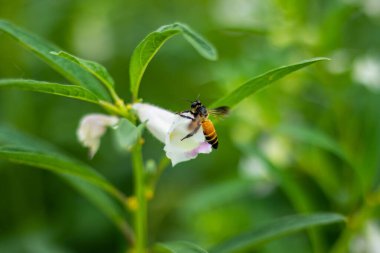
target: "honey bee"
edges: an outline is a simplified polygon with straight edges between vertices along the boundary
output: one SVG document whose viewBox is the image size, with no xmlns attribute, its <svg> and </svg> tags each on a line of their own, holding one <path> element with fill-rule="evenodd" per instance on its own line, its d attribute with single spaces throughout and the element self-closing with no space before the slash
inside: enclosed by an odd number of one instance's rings
<svg viewBox="0 0 380 253">
<path fill-rule="evenodd" d="M 222 116 L 226 115 L 229 111 L 229 108 L 226 106 L 219 107 L 214 109 L 208 109 L 197 99 L 191 103 L 190 110 L 183 111 L 177 114 L 181 115 L 180 116 L 191 120 L 189 125 L 189 129 L 192 130 L 189 134 L 182 138 L 181 141 L 190 137 L 197 133 L 201 126 L 206 140 L 214 149 L 218 149 L 218 139 L 216 131 L 212 122 L 208 117 L 209 115 Z M 183 114 L 188 113 L 192 116 L 185 115 Z"/>
</svg>

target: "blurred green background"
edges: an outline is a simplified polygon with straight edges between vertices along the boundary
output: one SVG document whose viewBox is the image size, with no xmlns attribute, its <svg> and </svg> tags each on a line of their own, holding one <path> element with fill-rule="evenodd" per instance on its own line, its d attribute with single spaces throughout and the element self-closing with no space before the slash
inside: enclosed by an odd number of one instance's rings
<svg viewBox="0 0 380 253">
<path fill-rule="evenodd" d="M 65 50 L 82 58 L 98 61 L 106 66 L 115 79 L 117 92 L 126 100 L 130 99 L 128 65 L 134 48 L 145 35 L 162 25 L 178 21 L 186 23 L 209 39 L 219 51 L 219 60 L 215 62 L 204 61 L 180 36 L 170 40 L 160 51 L 149 66 L 141 84 L 140 94 L 144 101 L 176 111 L 189 107 L 185 99 L 195 99 L 199 93 L 203 103 L 209 104 L 250 78 L 273 68 L 318 56 L 331 57 L 331 62 L 322 62 L 295 73 L 238 105 L 227 119 L 216 123 L 220 144 L 217 151 L 166 170 L 159 182 L 155 198 L 149 204 L 149 241 L 186 240 L 207 247 L 279 217 L 290 214 L 323 211 L 337 212 L 357 219 L 349 220 L 349 226 L 333 225 L 307 233 L 298 233 L 267 244 L 255 252 L 293 252 L 329 252 L 340 243 L 347 246 L 350 252 L 379 252 L 380 227 L 378 221 L 380 150 L 380 3 L 376 0 L 316 0 L 312 1 L 208 0 L 183 1 L 61 0 L 0 0 L 0 18 L 6 19 L 53 42 Z M 50 172 L 32 169 L 0 160 L 0 252 L 66 252 L 123 252 L 125 244 L 117 229 L 94 207 L 69 186 Z M 0 122 L 17 128 L 22 131 L 53 143 L 74 156 L 90 164 L 130 196 L 133 190 L 130 158 L 116 149 L 109 133 L 103 138 L 100 150 L 93 160 L 87 160 L 87 152 L 77 141 L 75 132 L 81 117 L 87 113 L 102 112 L 97 106 L 64 98 L 3 88 L 0 92 Z M 25 78 L 58 82 L 67 82 L 45 64 L 4 34 L 0 34 L 0 78 Z M 164 154 L 163 145 L 146 132 L 143 158 L 159 161 Z"/>
</svg>

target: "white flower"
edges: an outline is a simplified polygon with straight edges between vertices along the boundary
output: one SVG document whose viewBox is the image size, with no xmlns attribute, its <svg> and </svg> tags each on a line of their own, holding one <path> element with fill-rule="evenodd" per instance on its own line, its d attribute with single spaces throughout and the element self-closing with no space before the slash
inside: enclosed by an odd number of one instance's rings
<svg viewBox="0 0 380 253">
<path fill-rule="evenodd" d="M 353 79 L 374 91 L 379 91 L 380 89 L 379 78 L 380 80 L 380 59 L 372 56 L 364 56 L 355 60 L 353 68 Z"/>
<path fill-rule="evenodd" d="M 89 148 L 89 155 L 91 159 L 94 156 L 98 149 L 100 145 L 100 139 L 105 133 L 107 127 L 111 127 L 116 125 L 119 120 L 117 117 L 100 114 L 88 114 L 81 119 L 80 124 L 77 130 L 77 136 L 82 145 Z"/>
<path fill-rule="evenodd" d="M 355 253 L 379 253 L 380 251 L 380 227 L 377 221 L 373 220 L 369 220 L 364 224 L 363 229 L 363 231 L 362 231 L 355 236 L 351 241 L 350 246 L 350 252 Z"/>
<path fill-rule="evenodd" d="M 139 103 L 133 105 L 133 108 L 136 112 L 141 122 L 147 121 L 146 125 L 149 130 L 153 135 L 155 137 L 162 142 L 165 143 L 166 135 L 170 128 L 176 117 L 174 113 L 152 105 Z"/>
<path fill-rule="evenodd" d="M 239 170 L 241 178 L 248 179 L 253 181 L 252 185 L 252 189 L 257 196 L 263 197 L 267 196 L 273 192 L 276 187 L 276 183 L 273 177 L 270 173 L 270 169 L 269 169 L 267 164 L 258 156 L 254 155 L 249 155 L 251 156 L 241 158 L 239 164 Z"/>
<path fill-rule="evenodd" d="M 192 131 L 188 127 L 191 120 L 183 117 L 182 117 L 174 113 L 149 104 L 139 103 L 133 105 L 134 108 L 141 122 L 147 121 L 147 128 L 156 138 L 165 144 L 164 149 L 168 158 L 171 159 L 173 166 L 181 162 L 193 159 L 200 153 L 210 153 L 212 149 L 211 145 L 207 143 L 201 129 L 191 137 L 183 140 L 180 140 Z"/>
</svg>

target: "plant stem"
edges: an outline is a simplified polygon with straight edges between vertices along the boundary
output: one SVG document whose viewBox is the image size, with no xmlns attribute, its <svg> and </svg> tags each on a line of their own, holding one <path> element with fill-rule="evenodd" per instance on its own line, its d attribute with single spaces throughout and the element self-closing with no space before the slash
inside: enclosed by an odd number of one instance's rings
<svg viewBox="0 0 380 253">
<path fill-rule="evenodd" d="M 170 161 L 165 155 L 161 160 L 157 166 L 156 171 L 156 173 L 147 185 L 149 189 L 153 192 L 153 196 L 156 189 L 156 185 L 163 172 L 170 163 Z"/>
<path fill-rule="evenodd" d="M 135 222 L 136 244 L 136 253 L 145 253 L 146 239 L 147 215 L 147 203 L 145 195 L 145 175 L 142 154 L 142 147 L 141 143 L 137 143 L 132 151 L 132 159 L 134 172 L 135 190 L 135 195 L 137 199 L 137 209 L 135 213 Z"/>
<path fill-rule="evenodd" d="M 135 240 L 134 233 L 129 224 L 125 221 L 119 224 L 119 228 L 125 239 L 129 244 L 132 247 L 134 247 L 135 243 Z"/>
</svg>

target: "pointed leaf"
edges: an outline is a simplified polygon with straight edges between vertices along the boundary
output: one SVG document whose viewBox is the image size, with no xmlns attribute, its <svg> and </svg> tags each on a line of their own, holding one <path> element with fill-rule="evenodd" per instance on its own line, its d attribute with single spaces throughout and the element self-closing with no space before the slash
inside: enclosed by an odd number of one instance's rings
<svg viewBox="0 0 380 253">
<path fill-rule="evenodd" d="M 325 213 L 323 214 L 299 215 L 286 217 L 276 220 L 265 226 L 263 226 L 252 231 L 238 236 L 219 245 L 210 251 L 213 253 L 229 253 L 238 252 L 242 250 L 248 250 L 278 238 L 307 228 L 334 223 L 343 222 L 345 221 L 345 217 L 339 214 L 329 213 Z"/>
<path fill-rule="evenodd" d="M 114 81 L 113 79 L 105 67 L 98 63 L 93 61 L 85 60 L 70 54 L 66 52 L 61 51 L 59 52 L 51 52 L 51 54 L 67 59 L 72 62 L 76 64 L 93 75 L 105 85 L 109 91 L 113 92 L 114 90 Z"/>
<path fill-rule="evenodd" d="M 4 32 L 20 43 L 20 44 L 31 51 L 47 63 L 53 68 L 73 83 L 86 88 L 96 95 L 99 99 L 103 100 L 110 101 L 109 95 L 106 89 L 89 73 L 85 71 L 81 68 L 69 60 L 54 56 L 49 52 L 54 51 L 60 51 L 60 49 L 54 45 L 16 26 L 9 22 L 0 19 L 0 31 Z"/>
<path fill-rule="evenodd" d="M 98 103 L 98 99 L 93 93 L 82 87 L 74 85 L 68 85 L 46 82 L 42 81 L 19 79 L 0 79 L 0 87 L 12 87 L 30 91 L 33 91 L 47 93 L 62 96 L 81 100 L 94 103 Z"/>
<path fill-rule="evenodd" d="M 143 131 L 145 127 L 145 123 L 143 123 L 138 126 L 137 127 L 128 120 L 124 119 L 121 119 L 118 124 L 115 130 L 114 131 L 114 138 L 117 145 L 120 148 L 124 151 L 129 151 L 140 138 L 142 135 Z"/>
<path fill-rule="evenodd" d="M 295 71 L 320 61 L 328 60 L 328 58 L 324 58 L 320 57 L 307 60 L 294 64 L 277 68 L 260 75 L 249 80 L 228 94 L 212 104 L 210 107 L 214 107 L 225 106 L 233 107 L 244 99 L 262 89 L 266 87 L 270 84 L 282 78 Z"/>
<path fill-rule="evenodd" d="M 218 56 L 217 52 L 213 45 L 199 34 L 197 33 L 188 26 L 184 24 L 180 23 L 175 23 L 175 24 L 167 26 L 168 27 L 163 27 L 163 30 L 168 29 L 174 29 L 171 27 L 175 27 L 177 26 L 181 31 L 184 37 L 198 52 L 201 55 L 205 58 L 209 60 L 213 60 L 213 61 L 217 60 Z"/>
<path fill-rule="evenodd" d="M 166 253 L 164 252 L 171 253 L 207 253 L 207 251 L 196 245 L 192 243 L 184 241 L 177 241 L 173 242 L 169 242 L 161 243 L 156 244 L 155 249 L 156 250 L 154 251 Z"/>
<path fill-rule="evenodd" d="M 215 49 L 208 41 L 185 25 L 180 23 L 173 23 L 175 24 L 166 25 L 149 34 L 141 41 L 132 54 L 130 66 L 130 73 L 131 91 L 134 98 L 137 100 L 140 83 L 143 75 L 149 63 L 161 47 L 168 39 L 177 34 L 183 34 L 184 38 L 204 57 L 210 60 L 217 60 L 217 53 Z"/>
</svg>

